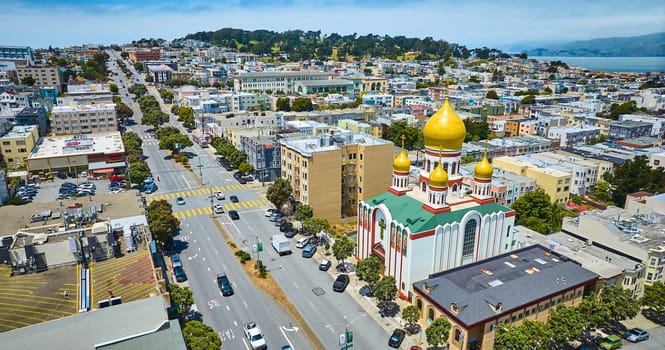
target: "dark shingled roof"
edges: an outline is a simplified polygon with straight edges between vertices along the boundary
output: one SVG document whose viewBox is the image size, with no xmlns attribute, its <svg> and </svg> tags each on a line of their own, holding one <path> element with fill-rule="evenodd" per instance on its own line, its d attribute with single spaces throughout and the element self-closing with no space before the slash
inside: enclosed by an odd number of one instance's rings
<svg viewBox="0 0 665 350">
<path fill-rule="evenodd" d="M 598 275 L 583 268 L 578 264 L 554 253 L 548 256 L 549 250 L 539 245 L 534 245 L 515 251 L 450 270 L 431 275 L 426 279 L 414 283 L 414 287 L 421 294 L 426 295 L 438 305 L 440 309 L 450 312 L 452 303 L 458 307 L 457 318 L 467 326 L 506 314 L 512 310 L 572 287 L 585 284 L 598 278 Z M 501 311 L 495 312 L 491 306 L 502 303 Z M 424 283 L 429 286 L 430 292 L 426 293 L 423 287 Z"/>
</svg>

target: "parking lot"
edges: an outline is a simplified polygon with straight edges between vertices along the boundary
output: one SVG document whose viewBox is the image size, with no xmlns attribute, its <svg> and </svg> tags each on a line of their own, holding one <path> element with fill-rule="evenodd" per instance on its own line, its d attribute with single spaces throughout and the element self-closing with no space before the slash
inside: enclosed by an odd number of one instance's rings
<svg viewBox="0 0 665 350">
<path fill-rule="evenodd" d="M 110 186 L 111 182 L 108 180 L 90 180 L 83 178 L 70 178 L 62 179 L 56 178 L 53 180 L 40 183 L 39 186 L 38 191 L 33 198 L 33 203 L 40 203 L 57 202 L 59 198 L 59 193 L 63 184 L 68 183 L 72 184 L 76 186 L 74 191 L 78 191 L 83 184 L 90 184 L 94 185 L 94 193 L 93 198 L 97 195 L 110 193 L 111 189 Z M 60 199 L 66 200 L 77 199 L 85 199 L 86 196 L 80 197 L 73 195 L 72 198 L 64 198 L 60 197 Z"/>
</svg>

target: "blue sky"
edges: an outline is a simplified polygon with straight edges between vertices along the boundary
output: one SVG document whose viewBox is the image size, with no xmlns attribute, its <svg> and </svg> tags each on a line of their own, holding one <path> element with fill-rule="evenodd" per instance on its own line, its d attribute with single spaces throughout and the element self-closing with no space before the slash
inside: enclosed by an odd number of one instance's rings
<svg viewBox="0 0 665 350">
<path fill-rule="evenodd" d="M 199 31 L 211 31 L 226 27 L 250 30 L 261 29 L 280 31 L 295 29 L 321 31 L 325 33 L 352 34 L 404 35 L 410 37 L 431 37 L 465 45 L 470 48 L 485 46 L 506 49 L 549 43 L 604 37 L 639 35 L 665 31 L 665 1 L 643 0 L 564 0 L 550 1 L 528 0 L 409 0 L 405 1 L 393 0 L 276 0 L 219 0 L 215 1 L 129 0 L 90 1 L 83 0 L 3 0 L 0 22 L 3 26 L 1 45 L 28 45 L 34 48 L 57 47 L 93 43 L 100 44 L 125 43 L 145 37 L 161 38 L 171 40 Z"/>
</svg>

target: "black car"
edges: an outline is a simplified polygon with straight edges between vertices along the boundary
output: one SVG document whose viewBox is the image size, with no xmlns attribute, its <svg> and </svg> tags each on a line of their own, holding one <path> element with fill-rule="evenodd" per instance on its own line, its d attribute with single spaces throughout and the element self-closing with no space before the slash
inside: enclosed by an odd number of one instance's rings
<svg viewBox="0 0 665 350">
<path fill-rule="evenodd" d="M 177 266 L 175 267 L 174 268 L 174 274 L 177 282 L 183 282 L 187 280 L 187 277 L 182 267 L 181 266 Z"/>
<path fill-rule="evenodd" d="M 288 238 L 293 238 L 298 233 L 293 229 L 292 228 L 284 232 L 284 235 Z"/>
<path fill-rule="evenodd" d="M 242 178 L 238 178 L 237 181 L 241 184 L 246 184 L 247 182 L 244 178 L 240 177 Z"/>
<path fill-rule="evenodd" d="M 235 210 L 230 210 L 228 213 L 229 217 L 233 220 L 237 220 L 239 219 L 239 215 L 237 211 Z"/>
<path fill-rule="evenodd" d="M 239 200 L 237 196 L 233 195 L 231 196 L 230 197 L 230 201 L 234 203 L 240 202 L 239 201 Z"/>
<path fill-rule="evenodd" d="M 399 348 L 401 345 L 405 337 L 406 332 L 404 330 L 400 329 L 395 329 L 389 339 L 388 345 L 391 347 L 395 348 Z"/>
<path fill-rule="evenodd" d="M 333 290 L 336 292 L 344 292 L 345 288 L 348 286 L 350 279 L 348 275 L 346 274 L 340 274 L 336 279 L 333 284 Z"/>
</svg>

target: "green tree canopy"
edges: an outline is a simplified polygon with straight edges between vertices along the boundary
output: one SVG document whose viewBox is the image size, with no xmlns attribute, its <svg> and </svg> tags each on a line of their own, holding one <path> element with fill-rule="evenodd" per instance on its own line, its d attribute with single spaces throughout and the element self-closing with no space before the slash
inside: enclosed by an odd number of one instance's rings
<svg viewBox="0 0 665 350">
<path fill-rule="evenodd" d="M 147 93 L 147 89 L 145 85 L 141 84 L 135 84 L 131 86 L 128 89 L 129 92 L 136 95 L 137 97 L 141 97 L 145 95 Z"/>
<path fill-rule="evenodd" d="M 186 345 L 188 350 L 219 350 L 222 345 L 222 341 L 215 331 L 209 326 L 197 320 L 192 320 L 184 324 L 182 331 Z"/>
<path fill-rule="evenodd" d="M 166 137 L 161 138 L 159 144 L 159 149 L 167 149 L 174 153 L 178 153 L 184 148 L 194 145 L 190 138 L 186 135 L 180 134 L 174 134 Z"/>
<path fill-rule="evenodd" d="M 295 98 L 292 105 L 291 110 L 296 112 L 307 111 L 312 111 L 313 107 L 311 99 L 302 97 L 303 98 Z"/>
<path fill-rule="evenodd" d="M 601 303 L 596 293 L 591 293 L 583 298 L 582 302 L 577 306 L 580 313 L 585 321 L 585 328 L 601 328 L 607 325 L 612 316 L 606 304 Z"/>
<path fill-rule="evenodd" d="M 374 291 L 374 293 L 380 305 L 388 303 L 394 301 L 397 295 L 398 289 L 397 291 L 396 281 L 393 276 L 383 276 L 378 282 Z"/>
<path fill-rule="evenodd" d="M 238 169 L 239 172 L 243 174 L 248 174 L 254 171 L 254 169 L 252 165 L 245 161 L 243 161 L 243 162 L 239 164 Z"/>
<path fill-rule="evenodd" d="M 553 335 L 545 323 L 535 322 L 525 319 L 523 323 L 519 325 L 497 325 L 498 331 L 496 332 L 495 345 L 496 350 L 549 350 Z"/>
<path fill-rule="evenodd" d="M 125 119 L 129 119 L 133 117 L 134 111 L 128 106 L 124 103 L 120 102 L 115 104 L 116 115 L 119 120 L 123 123 Z"/>
<path fill-rule="evenodd" d="M 287 97 L 283 98 L 278 98 L 276 102 L 276 110 L 279 111 L 289 111 L 291 110 L 290 103 L 290 99 Z"/>
<path fill-rule="evenodd" d="M 304 204 L 297 204 L 295 210 L 294 215 L 294 219 L 302 222 L 308 219 L 313 217 L 313 209 L 310 205 Z"/>
<path fill-rule="evenodd" d="M 655 311 L 656 312 L 661 314 L 665 313 L 665 285 L 661 282 L 656 282 L 651 285 L 646 285 L 642 302 L 644 306 Z"/>
<path fill-rule="evenodd" d="M 516 211 L 516 225 L 522 225 L 541 233 L 546 234 L 560 230 L 563 216 L 563 209 L 555 203 L 551 203 L 549 195 L 548 196 L 541 187 L 534 191 L 529 192 L 515 201 L 510 207 Z"/>
<path fill-rule="evenodd" d="M 130 163 L 129 174 L 132 183 L 141 183 L 150 176 L 150 170 L 144 162 L 140 161 L 141 162 Z"/>
<path fill-rule="evenodd" d="M 146 218 L 154 240 L 163 246 L 178 229 L 180 224 L 179 220 L 173 216 L 171 204 L 164 200 L 157 200 L 152 202 L 148 205 Z"/>
<path fill-rule="evenodd" d="M 617 120 L 620 115 L 627 114 L 631 114 L 638 111 L 637 105 L 636 101 L 631 100 L 620 104 L 612 103 L 610 107 L 609 116 L 612 119 Z"/>
<path fill-rule="evenodd" d="M 465 142 L 476 141 L 483 140 L 488 138 L 490 134 L 490 130 L 489 126 L 486 121 L 475 121 L 469 118 L 463 120 L 466 130 Z"/>
<path fill-rule="evenodd" d="M 113 94 L 117 94 L 119 92 L 119 88 L 118 88 L 117 84 L 113 83 L 110 83 L 109 86 L 110 90 Z"/>
<path fill-rule="evenodd" d="M 314 217 L 307 219 L 303 222 L 303 230 L 312 234 L 317 235 L 322 231 L 329 232 L 330 230 L 330 226 L 329 222 L 325 219 Z"/>
<path fill-rule="evenodd" d="M 384 139 L 392 141 L 398 147 L 402 145 L 402 135 L 404 135 L 404 147 L 408 150 L 422 149 L 424 143 L 424 139 L 421 131 L 417 128 L 409 127 L 406 121 L 393 122 L 388 128 L 388 132 L 384 135 Z"/>
<path fill-rule="evenodd" d="M 641 303 L 632 297 L 631 291 L 615 285 L 605 285 L 599 294 L 599 298 L 602 304 L 606 305 L 607 309 L 609 310 L 611 319 L 618 322 L 634 318 L 638 313 L 640 309 Z"/>
<path fill-rule="evenodd" d="M 648 157 L 641 155 L 636 157 L 632 160 L 628 160 L 615 169 L 614 173 L 604 173 L 602 178 L 610 183 L 612 190 L 612 201 L 618 205 L 623 206 L 627 195 L 639 191 L 645 191 L 653 193 L 658 192 L 665 192 L 665 168 L 659 167 L 654 169 L 650 167 Z"/>
<path fill-rule="evenodd" d="M 533 95 L 528 95 L 523 98 L 522 97 L 521 103 L 524 104 L 534 104 L 536 100 L 535 96 Z"/>
<path fill-rule="evenodd" d="M 290 183 L 286 180 L 281 178 L 277 178 L 269 187 L 266 194 L 266 197 L 276 208 L 281 210 L 282 206 L 287 202 L 293 191 Z"/>
<path fill-rule="evenodd" d="M 585 328 L 585 322 L 584 318 L 577 307 L 568 307 L 564 305 L 559 305 L 554 309 L 552 310 L 547 324 L 553 335 L 554 340 L 564 343 L 574 339 L 578 336 L 582 334 Z"/>
<path fill-rule="evenodd" d="M 141 139 L 139 135 L 132 131 L 129 131 L 124 133 L 122 137 L 125 148 L 127 150 L 133 149 L 140 150 L 142 145 L 143 140 Z"/>
<path fill-rule="evenodd" d="M 357 263 L 356 274 L 360 280 L 366 282 L 371 290 L 374 291 L 378 282 L 381 278 L 381 269 L 383 264 L 379 257 L 374 255 L 372 255 L 367 258 L 362 260 Z"/>
<path fill-rule="evenodd" d="M 425 333 L 427 341 L 429 344 L 435 347 L 446 344 L 448 342 L 450 330 L 452 326 L 448 320 L 444 317 L 440 317 L 433 320 L 431 324 L 426 328 Z"/>
<path fill-rule="evenodd" d="M 174 97 L 174 96 L 173 92 L 165 88 L 162 88 L 158 90 L 161 98 L 164 100 L 168 100 L 172 101 Z"/>
<path fill-rule="evenodd" d="M 187 287 L 180 287 L 178 284 L 172 283 L 169 286 L 170 292 L 171 302 L 178 305 L 178 310 L 180 315 L 185 314 L 189 311 L 189 309 L 194 303 L 193 294 L 191 290 Z"/>
<path fill-rule="evenodd" d="M 495 90 L 489 90 L 486 95 L 485 97 L 489 99 L 499 100 L 498 99 L 500 98 Z"/>
<path fill-rule="evenodd" d="M 27 85 L 29 86 L 33 86 L 35 83 L 35 79 L 30 75 L 21 79 L 21 84 Z"/>
<path fill-rule="evenodd" d="M 402 309 L 402 318 L 406 323 L 406 329 L 410 331 L 410 333 L 415 333 L 419 329 L 418 325 L 418 321 L 420 317 L 420 312 L 418 308 L 414 305 L 410 305 Z"/>
<path fill-rule="evenodd" d="M 160 140 L 169 136 L 179 134 L 181 133 L 179 129 L 175 127 L 171 126 L 166 126 L 155 131 L 155 137 Z"/>
<path fill-rule="evenodd" d="M 602 180 L 598 180 L 592 191 L 593 196 L 594 196 L 598 199 L 604 202 L 609 202 L 612 198 L 612 192 L 608 182 Z"/>
<path fill-rule="evenodd" d="M 332 247 L 333 254 L 338 261 L 344 262 L 344 260 L 352 255 L 355 247 L 355 243 L 350 238 L 346 236 L 342 236 L 341 238 L 336 239 Z"/>
</svg>

